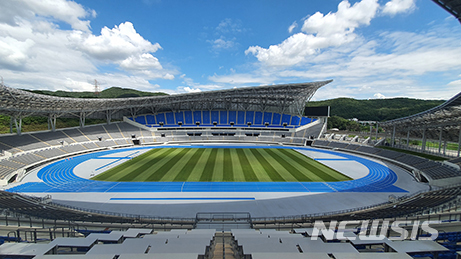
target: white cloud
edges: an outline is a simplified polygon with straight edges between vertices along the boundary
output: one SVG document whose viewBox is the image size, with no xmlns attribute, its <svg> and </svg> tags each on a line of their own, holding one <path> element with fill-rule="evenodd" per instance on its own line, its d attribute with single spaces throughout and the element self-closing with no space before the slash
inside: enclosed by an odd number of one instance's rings
<svg viewBox="0 0 461 259">
<path fill-rule="evenodd" d="M 20 41 L 15 39 L 8 36 L 6 37 L 0 37 L 0 64 L 11 69 L 16 69 L 23 66 L 27 62 L 28 56 L 29 49 L 36 43 L 31 39 L 27 39 L 24 41 Z"/>
<path fill-rule="evenodd" d="M 201 89 L 197 88 L 184 87 L 183 90 L 188 93 L 202 92 L 201 91 Z"/>
<path fill-rule="evenodd" d="M 234 85 L 237 84 L 240 86 L 242 85 L 246 85 L 248 86 L 256 84 L 270 84 L 274 81 L 275 77 L 273 76 L 260 75 L 248 74 L 232 74 L 230 75 L 225 75 L 221 76 L 215 75 L 209 77 L 208 79 L 216 83 L 222 83 Z"/>
<path fill-rule="evenodd" d="M 163 68 L 157 58 L 148 53 L 143 53 L 143 54 L 135 56 L 131 56 L 121 62 L 120 67 L 127 70 L 136 70 L 157 69 L 161 69 Z"/>
<path fill-rule="evenodd" d="M 89 31 L 90 27 L 90 21 L 81 19 L 89 17 L 96 17 L 96 11 L 86 9 L 81 5 L 73 1 L 61 0 L 43 0 L 39 1 L 31 0 L 19 0 L 11 1 L 5 0 L 7 1 L 0 1 L 0 10 L 2 10 L 2 14 L 0 17 L 0 21 L 12 25 L 17 25 L 19 18 L 28 19 L 35 16 L 50 17 L 54 18 L 54 19 L 68 23 L 73 29 L 85 31 Z"/>
<path fill-rule="evenodd" d="M 295 21 L 289 26 L 288 31 L 290 34 L 292 33 L 294 29 L 298 27 L 298 25 L 296 21 Z"/>
<path fill-rule="evenodd" d="M 414 10 L 416 6 L 415 4 L 415 0 L 392 0 L 388 2 L 387 2 L 383 8 L 381 13 L 393 16 L 400 13 L 410 12 Z"/>
<path fill-rule="evenodd" d="M 71 41 L 74 42 L 76 48 L 81 50 L 94 58 L 105 61 L 120 61 L 128 58 L 134 55 L 139 55 L 143 53 L 153 53 L 162 47 L 157 43 L 153 44 L 141 36 L 135 29 L 131 22 L 125 22 L 111 29 L 105 27 L 101 29 L 101 35 L 97 36 L 92 34 L 83 33 L 76 30 L 70 37 Z"/>
<path fill-rule="evenodd" d="M 17 1 L 0 1 L 0 7 L 2 11 L 8 10 L 8 15 L 0 16 L 0 73 L 3 77 L 6 84 L 17 88 L 34 89 L 67 90 L 92 90 L 92 84 L 88 82 L 88 78 L 106 82 L 108 86 L 126 86 L 146 90 L 153 90 L 159 86 L 147 81 L 158 78 L 172 80 L 177 71 L 163 68 L 160 62 L 152 53 L 160 49 L 160 45 L 151 43 L 136 32 L 133 25 L 129 22 L 124 23 L 111 29 L 103 28 L 100 36 L 93 35 L 89 30 L 89 21 L 84 21 L 83 17 L 95 15 L 94 11 L 86 9 L 72 1 L 57 0 L 31 1 L 19 0 Z M 73 29 L 62 29 L 58 26 L 59 22 L 69 23 Z M 99 66 L 104 66 L 108 72 L 100 72 Z M 118 67 L 128 72 L 117 71 Z"/>
<path fill-rule="evenodd" d="M 386 98 L 383 94 L 379 93 L 377 93 L 373 95 L 376 99 L 385 99 Z"/>
<path fill-rule="evenodd" d="M 306 19 L 302 27 L 302 32 L 293 35 L 278 45 L 271 45 L 268 49 L 257 46 L 251 46 L 245 52 L 245 54 L 252 54 L 256 56 L 259 61 L 266 65 L 273 66 L 290 66 L 299 64 L 306 61 L 309 57 L 319 52 L 319 50 L 331 47 L 336 47 L 352 41 L 356 38 L 355 29 L 362 25 L 369 25 L 370 21 L 376 14 L 379 5 L 376 0 L 363 0 L 351 6 L 349 2 L 345 0 L 338 5 L 338 11 L 334 13 L 323 14 L 318 12 Z"/>
<path fill-rule="evenodd" d="M 222 36 L 218 39 L 216 39 L 212 41 L 207 41 L 212 44 L 212 48 L 216 50 L 227 49 L 233 48 L 235 44 L 233 40 L 227 40 Z M 235 41 L 235 38 L 234 39 Z"/>
<path fill-rule="evenodd" d="M 222 20 L 216 28 L 216 32 L 217 31 L 221 33 L 239 33 L 245 30 L 242 28 L 241 21 L 239 20 L 234 20 L 229 18 L 225 18 L 227 19 Z"/>
<path fill-rule="evenodd" d="M 182 82 L 188 86 L 181 86 L 177 87 L 177 93 L 182 93 L 199 92 L 209 90 L 216 90 L 224 88 L 220 85 L 212 84 L 203 85 L 198 83 L 195 83 L 193 79 L 188 77 L 184 74 L 183 74 L 179 77 L 184 80 Z"/>
</svg>

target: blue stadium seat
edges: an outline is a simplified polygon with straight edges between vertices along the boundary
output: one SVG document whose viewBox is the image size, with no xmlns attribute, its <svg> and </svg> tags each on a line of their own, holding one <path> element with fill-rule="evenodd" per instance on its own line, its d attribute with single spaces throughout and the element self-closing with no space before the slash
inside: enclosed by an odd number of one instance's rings
<svg viewBox="0 0 461 259">
<path fill-rule="evenodd" d="M 237 112 L 235 111 L 229 111 L 229 121 L 228 121 L 229 123 L 234 122 L 232 123 L 237 124 Z"/>
<path fill-rule="evenodd" d="M 282 114 L 281 126 L 282 125 L 285 123 L 287 123 L 287 125 L 291 125 L 290 124 L 291 115 L 286 114 Z"/>
<path fill-rule="evenodd" d="M 166 120 L 165 122 L 165 117 L 164 113 L 160 113 L 156 115 L 156 118 L 157 124 L 161 124 L 159 123 L 161 122 L 165 124 Z"/>
<path fill-rule="evenodd" d="M 219 123 L 219 111 L 211 111 L 211 124 L 215 123 L 213 122 Z"/>
<path fill-rule="evenodd" d="M 208 111 L 202 111 L 203 121 L 202 123 L 205 125 L 209 125 L 211 124 L 210 119 L 210 111 L 206 110 Z"/>
<path fill-rule="evenodd" d="M 139 115 L 141 116 L 137 116 L 135 119 L 136 122 L 144 125 L 146 124 L 146 119 L 144 115 Z"/>
<path fill-rule="evenodd" d="M 182 112 L 178 112 L 174 114 L 176 121 L 177 125 L 180 122 L 182 122 L 182 124 L 185 124 L 183 112 L 181 111 Z"/>
<path fill-rule="evenodd" d="M 268 112 L 264 112 L 263 121 L 264 126 L 267 123 L 271 124 L 272 122 L 272 113 Z"/>
<path fill-rule="evenodd" d="M 246 111 L 246 113 L 245 124 L 249 123 L 249 122 L 253 124 L 254 124 L 254 111 Z"/>
<path fill-rule="evenodd" d="M 221 124 L 228 125 L 229 123 L 227 119 L 228 114 L 227 111 L 220 111 L 220 119 L 219 124 Z"/>
<path fill-rule="evenodd" d="M 303 117 L 302 116 L 300 125 L 302 126 L 307 124 L 313 121 L 309 118 L 307 117 Z"/>
<path fill-rule="evenodd" d="M 277 113 L 274 113 L 273 115 L 273 119 L 271 125 L 280 125 L 281 123 L 281 114 Z"/>
<path fill-rule="evenodd" d="M 300 117 L 298 116 L 292 116 L 290 125 L 297 126 L 298 126 L 300 121 Z"/>
<path fill-rule="evenodd" d="M 145 116 L 147 117 L 146 118 L 147 124 L 151 125 L 153 124 L 157 124 L 155 120 L 155 116 L 150 114 Z"/>
<path fill-rule="evenodd" d="M 169 113 L 165 113 L 166 119 L 166 124 L 171 125 L 175 125 L 176 123 L 175 124 L 174 116 L 173 112 L 167 112 Z"/>
<path fill-rule="evenodd" d="M 287 123 L 287 128 L 294 128 L 305 125 L 315 120 L 307 117 L 293 116 L 286 114 L 282 114 L 269 112 L 251 111 L 212 111 L 207 110 L 203 111 L 191 111 L 169 112 L 165 112 L 154 115 L 150 114 L 137 116 L 133 118 L 128 116 L 128 118 L 138 123 L 152 127 L 158 127 L 161 122 L 165 126 L 172 127 L 176 127 L 180 121 L 184 125 L 196 125 L 196 122 L 200 122 L 200 126 L 208 127 L 213 126 L 213 122 L 216 122 L 218 127 L 229 127 L 231 122 L 233 122 L 235 126 L 243 127 L 247 127 L 249 122 L 251 123 L 251 127 L 266 127 L 267 122 L 269 128 L 274 128 L 281 127 L 283 123 Z"/>
<path fill-rule="evenodd" d="M 195 125 L 195 121 L 193 119 L 192 115 L 192 111 L 184 111 L 184 124 L 187 125 Z"/>
<path fill-rule="evenodd" d="M 254 119 L 254 123 L 255 125 L 259 125 L 263 124 L 262 121 L 263 117 L 263 113 L 258 111 L 256 111 L 255 114 Z"/>
<path fill-rule="evenodd" d="M 193 114 L 193 124 L 195 124 L 197 122 L 202 123 L 202 112 L 200 111 L 194 111 Z"/>
<path fill-rule="evenodd" d="M 245 112 L 243 111 L 238 111 L 237 124 L 238 125 L 244 125 L 245 123 Z"/>
</svg>

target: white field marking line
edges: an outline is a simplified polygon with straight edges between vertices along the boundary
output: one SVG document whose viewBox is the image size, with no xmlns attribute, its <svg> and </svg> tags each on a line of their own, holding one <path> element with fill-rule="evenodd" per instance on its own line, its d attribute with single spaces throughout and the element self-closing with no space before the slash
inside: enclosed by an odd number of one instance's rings
<svg viewBox="0 0 461 259">
<path fill-rule="evenodd" d="M 185 183 L 184 181 L 181 187 L 181 191 L 179 192 L 183 192 L 183 188 L 185 184 Z"/>
</svg>

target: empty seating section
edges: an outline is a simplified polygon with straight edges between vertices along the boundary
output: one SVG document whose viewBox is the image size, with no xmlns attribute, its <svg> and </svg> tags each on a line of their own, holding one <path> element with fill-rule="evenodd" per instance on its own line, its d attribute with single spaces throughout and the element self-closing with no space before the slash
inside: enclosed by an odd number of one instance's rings
<svg viewBox="0 0 461 259">
<path fill-rule="evenodd" d="M 220 117 L 219 124 L 223 124 L 224 125 L 228 124 L 227 115 L 229 114 L 225 111 L 220 111 L 219 113 Z"/>
<path fill-rule="evenodd" d="M 275 125 L 280 125 L 281 118 L 281 114 L 277 113 L 274 113 L 273 116 L 272 123 L 270 124 Z"/>
<path fill-rule="evenodd" d="M 237 114 L 237 125 L 244 125 L 245 123 L 245 112 L 243 111 L 238 111 Z"/>
<path fill-rule="evenodd" d="M 79 129 L 81 133 L 82 133 L 91 141 L 96 141 L 100 139 L 107 139 L 111 138 L 109 137 L 104 129 L 104 127 L 100 125 L 95 125 L 97 126 L 86 127 Z"/>
<path fill-rule="evenodd" d="M 174 116 L 173 112 L 167 112 L 166 114 L 165 112 L 166 119 L 166 123 L 169 124 L 176 124 L 174 117 Z"/>
<path fill-rule="evenodd" d="M 203 127 L 228 127 L 232 126 L 239 127 L 250 127 L 295 128 L 309 124 L 316 120 L 310 118 L 269 112 L 253 111 L 227 111 L 206 110 L 202 111 L 192 111 L 166 112 L 155 114 L 144 114 L 128 118 L 138 123 L 151 127 L 164 127 L 195 126 L 198 122 Z"/>
<path fill-rule="evenodd" d="M 290 120 L 291 116 L 286 114 L 282 114 L 282 118 L 281 122 L 282 126 L 285 122 L 288 126 L 290 124 Z"/>
<path fill-rule="evenodd" d="M 219 122 L 219 111 L 211 111 L 211 123 L 214 124 L 214 123 L 218 124 Z"/>
<path fill-rule="evenodd" d="M 75 128 L 60 130 L 53 132 L 42 132 L 22 134 L 21 136 L 13 135 L 4 136 L 0 137 L 0 148 L 12 153 L 13 156 L 0 160 L 0 179 L 3 179 L 12 173 L 22 168 L 45 160 L 59 157 L 86 151 L 129 144 L 134 144 L 131 140 L 132 136 L 141 137 L 143 130 L 127 123 L 113 123 L 115 124 L 89 126 L 82 128 Z M 145 122 L 154 120 L 154 115 L 141 116 L 145 119 Z"/>
<path fill-rule="evenodd" d="M 157 124 L 165 124 L 166 122 L 165 118 L 165 114 L 163 113 L 159 113 L 161 114 L 156 114 Z"/>
<path fill-rule="evenodd" d="M 306 117 L 302 117 L 300 123 L 301 125 L 305 125 L 313 121 L 311 118 Z"/>
<path fill-rule="evenodd" d="M 210 111 L 203 111 L 202 114 L 202 118 L 203 120 L 202 124 L 205 125 L 211 125 L 210 118 Z"/>
<path fill-rule="evenodd" d="M 256 125 L 261 125 L 262 123 L 262 112 L 255 112 L 254 123 Z"/>
<path fill-rule="evenodd" d="M 118 125 L 116 124 L 110 124 L 108 125 L 104 125 L 104 129 L 105 128 L 112 139 L 117 139 L 124 138 L 124 137 L 119 129 Z"/>
<path fill-rule="evenodd" d="M 272 125 L 272 113 L 266 112 L 264 112 L 263 122 L 264 126 L 266 123 L 270 125 L 271 123 Z"/>
<path fill-rule="evenodd" d="M 251 123 L 252 125 L 254 122 L 254 111 L 246 111 L 245 116 L 245 124 Z"/>
<path fill-rule="evenodd" d="M 0 143 L 1 142 L 11 149 L 13 149 L 13 147 L 20 147 L 21 150 L 25 151 L 43 148 L 50 146 L 45 143 L 40 141 L 37 141 L 37 139 L 33 137 L 28 134 L 23 134 L 20 139 L 15 136 L 7 136 L 0 139 Z M 9 152 L 18 152 L 13 150 Z"/>
<path fill-rule="evenodd" d="M 66 135 L 68 135 L 70 139 L 71 139 L 75 142 L 80 142 L 91 141 L 86 137 L 77 129 L 69 129 L 64 131 Z"/>
<path fill-rule="evenodd" d="M 201 111 L 194 111 L 193 113 L 194 119 L 192 124 L 194 124 L 198 122 L 198 123 L 202 123 L 202 115 Z"/>
<path fill-rule="evenodd" d="M 435 180 L 440 179 L 461 176 L 461 171 L 453 167 L 445 165 L 441 163 L 424 158 L 412 155 L 386 149 L 376 148 L 369 146 L 365 146 L 344 142 L 321 140 L 319 139 L 314 141 L 313 146 L 331 148 L 335 148 L 353 150 L 364 153 L 378 156 L 393 160 L 410 166 L 419 170 L 425 173 L 426 175 Z"/>
<path fill-rule="evenodd" d="M 141 124 L 146 124 L 146 120 L 145 116 L 139 116 L 135 118 L 136 122 L 140 123 Z"/>
<path fill-rule="evenodd" d="M 300 121 L 300 117 L 296 116 L 292 116 L 290 125 L 297 126 L 299 125 Z"/>
<path fill-rule="evenodd" d="M 156 124 L 155 116 L 154 116 L 150 114 L 149 114 L 147 115 L 146 116 L 146 124 Z"/>
<path fill-rule="evenodd" d="M 191 125 L 195 124 L 195 120 L 194 122 L 192 115 L 192 111 L 184 111 L 184 124 Z"/>
<path fill-rule="evenodd" d="M 176 122 L 179 123 L 181 122 L 183 125 L 185 122 L 183 112 L 178 112 L 174 114 L 175 116 Z"/>
<path fill-rule="evenodd" d="M 229 124 L 234 123 L 232 124 L 237 124 L 237 112 L 235 111 L 229 111 Z"/>
</svg>

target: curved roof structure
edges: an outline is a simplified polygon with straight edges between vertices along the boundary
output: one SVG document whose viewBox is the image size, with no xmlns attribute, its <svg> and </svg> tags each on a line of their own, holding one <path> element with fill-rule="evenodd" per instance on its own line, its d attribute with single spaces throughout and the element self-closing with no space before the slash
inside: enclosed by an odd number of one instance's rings
<svg viewBox="0 0 461 259">
<path fill-rule="evenodd" d="M 434 0 L 432 1 L 439 5 L 447 11 L 454 16 L 461 22 L 461 0 Z"/>
<path fill-rule="evenodd" d="M 120 118 L 125 115 L 133 115 L 149 112 L 154 113 L 162 111 L 201 110 L 253 110 L 277 112 L 301 116 L 306 103 L 320 87 L 331 82 L 332 80 L 316 82 L 252 87 L 245 87 L 233 89 L 163 96 L 111 99 L 73 98 L 56 97 L 32 93 L 0 85 L 0 113 L 16 117 L 22 117 L 34 115 L 43 116 L 79 116 L 83 113 L 87 116 L 105 118 L 107 114 L 111 114 L 113 118 Z"/>
<path fill-rule="evenodd" d="M 438 106 L 423 112 L 413 115 L 381 123 L 380 126 L 390 129 L 394 127 L 399 131 L 408 131 L 425 129 L 428 138 L 437 139 L 439 138 L 440 130 L 442 129 L 445 137 L 444 138 L 450 141 L 458 142 L 461 125 L 461 92 L 460 92 L 449 100 Z"/>
</svg>

